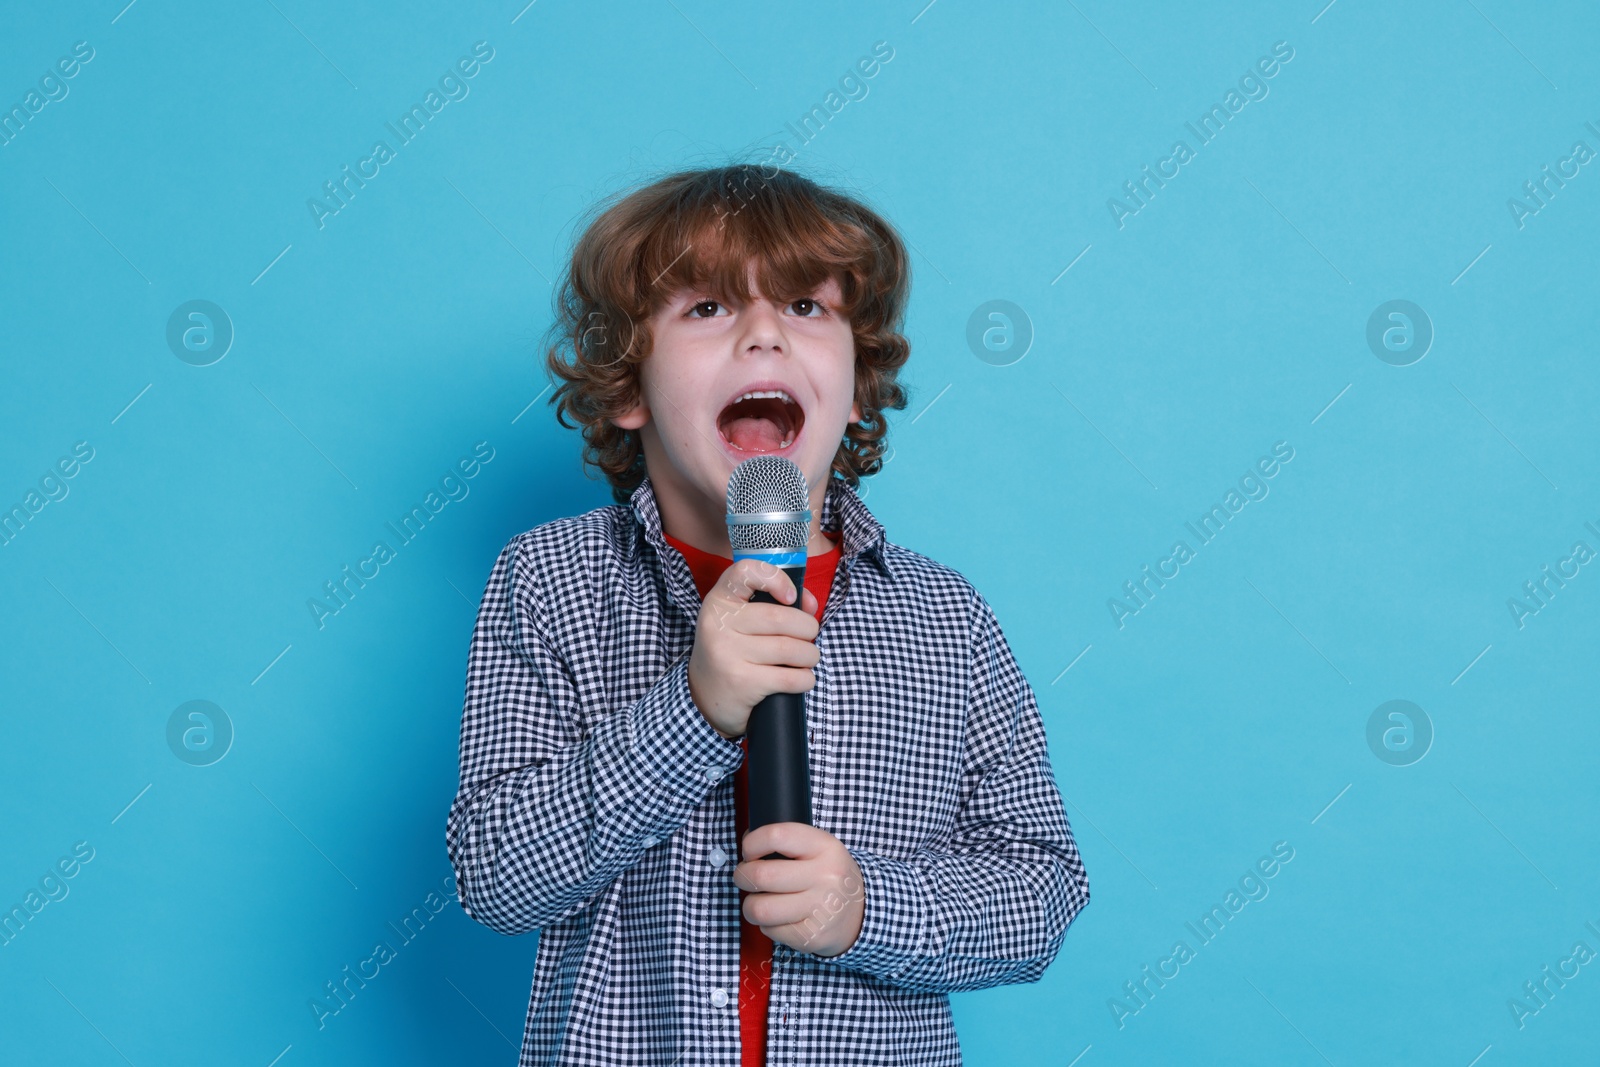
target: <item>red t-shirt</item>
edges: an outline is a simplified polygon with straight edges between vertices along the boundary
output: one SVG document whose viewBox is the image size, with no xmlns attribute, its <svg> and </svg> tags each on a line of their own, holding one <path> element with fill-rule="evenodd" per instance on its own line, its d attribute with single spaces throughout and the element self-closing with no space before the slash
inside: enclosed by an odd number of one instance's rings
<svg viewBox="0 0 1600 1067">
<path fill-rule="evenodd" d="M 739 1014 L 742 1054 L 740 1067 L 764 1067 L 773 942 L 760 928 L 744 919 L 741 911 Z M 840 558 L 839 532 L 822 531 L 834 545 L 829 551 L 807 558 L 803 585 L 812 592 L 818 603 L 817 617 L 820 621 Z M 680 552 L 688 564 L 702 600 L 733 561 L 729 558 L 706 552 L 664 533 L 666 541 Z M 748 825 L 748 760 L 742 762 L 735 774 L 736 848 Z M 747 893 L 739 890 L 741 910 Z M 741 738 L 741 746 L 747 748 L 747 739 Z"/>
</svg>

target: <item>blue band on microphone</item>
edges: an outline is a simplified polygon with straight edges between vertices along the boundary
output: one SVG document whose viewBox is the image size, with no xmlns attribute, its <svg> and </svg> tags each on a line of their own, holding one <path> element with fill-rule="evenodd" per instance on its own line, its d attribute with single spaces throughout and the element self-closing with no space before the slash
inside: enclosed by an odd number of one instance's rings
<svg viewBox="0 0 1600 1067">
<path fill-rule="evenodd" d="M 777 549 L 762 551 L 734 551 L 733 558 L 735 562 L 748 558 L 763 560 L 781 568 L 805 566 L 807 558 L 806 550 Z"/>
</svg>

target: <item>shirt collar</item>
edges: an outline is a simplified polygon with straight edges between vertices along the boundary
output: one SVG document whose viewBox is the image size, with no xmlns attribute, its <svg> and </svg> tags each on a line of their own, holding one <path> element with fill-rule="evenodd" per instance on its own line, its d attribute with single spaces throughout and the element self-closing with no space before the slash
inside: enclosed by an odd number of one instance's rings
<svg viewBox="0 0 1600 1067">
<path fill-rule="evenodd" d="M 820 528 L 840 532 L 840 564 L 846 565 L 857 556 L 865 553 L 886 576 L 894 577 L 894 571 L 885 547 L 887 543 L 884 528 L 849 484 L 843 479 L 830 476 L 820 519 Z M 632 511 L 638 523 L 643 527 L 646 539 L 659 551 L 669 547 L 665 540 L 651 480 L 647 474 L 631 495 Z"/>
</svg>

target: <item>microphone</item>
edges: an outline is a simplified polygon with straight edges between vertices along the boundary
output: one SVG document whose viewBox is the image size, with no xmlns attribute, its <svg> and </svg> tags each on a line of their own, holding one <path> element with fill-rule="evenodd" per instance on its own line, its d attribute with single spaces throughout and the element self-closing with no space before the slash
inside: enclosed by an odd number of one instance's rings
<svg viewBox="0 0 1600 1067">
<path fill-rule="evenodd" d="M 806 479 L 796 464 L 783 456 L 759 455 L 740 462 L 730 477 L 727 492 L 727 527 L 734 560 L 757 557 L 782 568 L 793 583 L 798 596 L 792 606 L 798 608 L 803 585 L 811 517 Z M 755 704 L 747 724 L 748 794 L 748 830 L 773 822 L 811 823 L 809 759 L 803 693 L 773 693 Z M 754 602 L 781 603 L 763 589 L 752 596 Z M 761 858 L 788 858 L 775 851 Z"/>
</svg>

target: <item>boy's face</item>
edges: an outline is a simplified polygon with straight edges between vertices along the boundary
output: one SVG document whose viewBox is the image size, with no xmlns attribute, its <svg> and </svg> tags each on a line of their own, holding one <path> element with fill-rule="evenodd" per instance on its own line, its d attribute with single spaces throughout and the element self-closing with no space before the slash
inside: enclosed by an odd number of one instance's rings
<svg viewBox="0 0 1600 1067">
<path fill-rule="evenodd" d="M 646 464 L 666 529 L 676 537 L 707 550 L 726 550 L 726 488 L 733 469 L 748 457 L 766 452 L 791 458 L 804 474 L 811 492 L 813 542 L 818 542 L 817 530 L 828 477 L 847 425 L 862 418 L 854 397 L 855 353 L 851 325 L 839 308 L 841 290 L 833 277 L 806 296 L 778 306 L 757 290 L 753 261 L 748 267 L 752 297 L 743 307 L 700 290 L 684 289 L 672 294 L 650 320 L 653 349 L 640 366 L 641 402 L 614 422 L 620 428 L 640 431 Z M 739 398 L 750 392 L 783 392 L 787 398 Z"/>
</svg>

